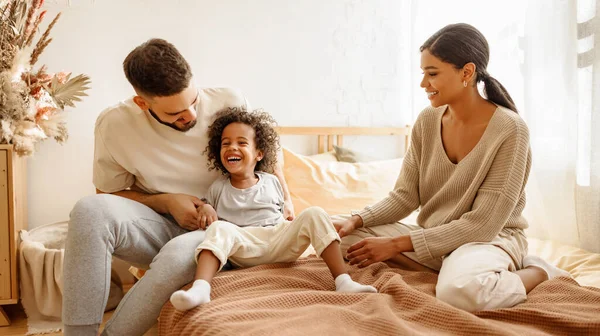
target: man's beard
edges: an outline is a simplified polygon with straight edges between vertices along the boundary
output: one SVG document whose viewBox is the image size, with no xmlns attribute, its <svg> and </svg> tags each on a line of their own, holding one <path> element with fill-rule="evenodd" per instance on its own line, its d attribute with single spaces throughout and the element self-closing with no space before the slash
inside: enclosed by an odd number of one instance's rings
<svg viewBox="0 0 600 336">
<path fill-rule="evenodd" d="M 185 125 L 183 129 L 176 126 L 175 123 L 168 123 L 163 121 L 150 109 L 148 109 L 149 112 L 154 119 L 160 123 L 171 128 L 181 132 L 186 132 L 193 128 L 196 124 L 198 120 L 194 120 Z"/>
</svg>

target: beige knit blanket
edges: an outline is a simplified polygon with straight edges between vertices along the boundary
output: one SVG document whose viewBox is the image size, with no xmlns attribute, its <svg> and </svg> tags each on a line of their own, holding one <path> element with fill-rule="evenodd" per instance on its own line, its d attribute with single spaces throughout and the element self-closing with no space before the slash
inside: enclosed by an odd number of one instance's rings
<svg viewBox="0 0 600 336">
<path fill-rule="evenodd" d="M 334 291 L 334 282 L 326 266 L 320 259 L 313 256 L 290 264 L 265 265 L 248 269 L 224 272 L 214 278 L 212 297 L 210 303 L 184 313 L 176 311 L 168 301 L 163 308 L 159 320 L 159 335 L 393 335 L 600 335 L 600 289 L 591 287 L 581 287 L 573 280 L 565 278 L 554 279 L 541 284 L 530 293 L 527 302 L 510 309 L 502 309 L 471 314 L 454 308 L 435 299 L 434 294 L 437 275 L 432 273 L 414 272 L 389 268 L 382 262 L 363 269 L 351 268 L 351 276 L 359 282 L 376 286 L 380 294 L 339 294 Z"/>
</svg>

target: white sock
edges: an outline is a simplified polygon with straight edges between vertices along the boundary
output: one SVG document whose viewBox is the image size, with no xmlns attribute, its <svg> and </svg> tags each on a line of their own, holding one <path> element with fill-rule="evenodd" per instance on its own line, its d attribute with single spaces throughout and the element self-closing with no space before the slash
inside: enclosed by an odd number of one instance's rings
<svg viewBox="0 0 600 336">
<path fill-rule="evenodd" d="M 349 274 L 341 274 L 335 280 L 336 290 L 337 292 L 360 293 L 362 292 L 367 293 L 377 293 L 377 289 L 373 286 L 365 285 L 360 284 L 352 280 Z"/>
<path fill-rule="evenodd" d="M 177 310 L 182 311 L 186 311 L 202 304 L 210 302 L 210 297 L 211 287 L 209 283 L 204 280 L 201 279 L 194 281 L 193 286 L 186 291 L 184 290 L 179 290 L 175 292 L 171 295 L 170 300 L 173 305 Z"/>
<path fill-rule="evenodd" d="M 550 264 L 541 258 L 537 256 L 532 255 L 528 255 L 523 258 L 523 268 L 531 266 L 537 267 L 543 269 L 547 274 L 549 279 L 552 279 L 556 277 L 571 277 L 570 273 L 555 266 Z"/>
</svg>

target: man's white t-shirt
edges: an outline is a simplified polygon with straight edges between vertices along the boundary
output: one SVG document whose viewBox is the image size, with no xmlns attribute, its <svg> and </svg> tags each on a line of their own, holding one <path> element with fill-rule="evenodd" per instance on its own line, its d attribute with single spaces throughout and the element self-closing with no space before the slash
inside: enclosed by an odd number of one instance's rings
<svg viewBox="0 0 600 336">
<path fill-rule="evenodd" d="M 209 187 L 222 173 L 214 170 L 209 172 L 207 166 L 207 156 L 203 154 L 208 144 L 207 128 L 212 123 L 215 113 L 227 107 L 245 106 L 249 110 L 248 102 L 239 92 L 224 88 L 199 89 L 198 101 L 196 105 L 197 117 L 197 124 L 187 132 L 178 131 L 160 123 L 146 111 L 139 108 L 131 98 L 105 110 L 98 117 L 95 128 L 95 147 L 93 171 L 93 183 L 100 191 L 108 193 L 120 191 L 135 185 L 147 193 L 182 193 L 202 198 L 206 196 Z"/>
</svg>

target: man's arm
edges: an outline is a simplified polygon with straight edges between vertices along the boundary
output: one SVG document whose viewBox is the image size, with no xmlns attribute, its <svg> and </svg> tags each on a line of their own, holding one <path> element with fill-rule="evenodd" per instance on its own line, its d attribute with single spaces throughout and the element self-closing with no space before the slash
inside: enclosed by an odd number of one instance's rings
<svg viewBox="0 0 600 336">
<path fill-rule="evenodd" d="M 111 194 L 119 196 L 133 200 L 143 204 L 149 207 L 158 213 L 163 214 L 169 214 L 168 205 L 169 198 L 170 194 L 156 194 L 152 195 L 143 192 L 133 185 L 129 190 L 124 190 L 116 192 L 110 193 Z M 106 193 L 96 188 L 96 194 L 104 194 Z"/>
<path fill-rule="evenodd" d="M 111 193 L 111 194 L 130 199 L 146 205 L 158 213 L 166 215 L 167 214 L 171 215 L 181 227 L 190 230 L 194 230 L 198 229 L 198 213 L 197 208 L 205 204 L 198 197 L 182 194 L 148 194 L 144 192 L 139 188 L 134 185 L 128 190 L 124 190 Z M 96 189 L 96 194 L 105 194 L 102 190 Z"/>
</svg>

